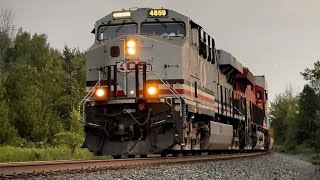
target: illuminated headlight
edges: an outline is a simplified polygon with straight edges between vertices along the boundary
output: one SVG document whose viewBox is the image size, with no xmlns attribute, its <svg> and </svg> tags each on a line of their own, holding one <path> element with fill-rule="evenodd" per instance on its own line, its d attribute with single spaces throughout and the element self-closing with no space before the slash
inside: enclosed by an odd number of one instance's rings
<svg viewBox="0 0 320 180">
<path fill-rule="evenodd" d="M 101 98 L 102 98 L 106 97 L 107 93 L 105 88 L 100 87 L 96 89 L 95 93 L 94 93 L 96 97 Z"/>
<path fill-rule="evenodd" d="M 157 97 L 159 94 L 159 89 L 157 85 L 153 84 L 154 85 L 147 85 L 147 96 L 150 97 Z"/>
<path fill-rule="evenodd" d="M 136 52 L 135 48 L 128 48 L 128 54 L 131 55 L 135 55 L 136 53 Z"/>
<path fill-rule="evenodd" d="M 148 94 L 151 95 L 155 95 L 157 93 L 157 89 L 156 88 L 152 86 L 153 87 L 149 87 L 148 90 Z"/>
<path fill-rule="evenodd" d="M 130 48 L 135 48 L 136 46 L 136 42 L 134 40 L 130 40 L 127 42 L 127 46 Z"/>
<path fill-rule="evenodd" d="M 136 55 L 137 51 L 137 42 L 134 40 L 128 40 L 126 43 L 127 55 L 131 56 Z"/>
</svg>

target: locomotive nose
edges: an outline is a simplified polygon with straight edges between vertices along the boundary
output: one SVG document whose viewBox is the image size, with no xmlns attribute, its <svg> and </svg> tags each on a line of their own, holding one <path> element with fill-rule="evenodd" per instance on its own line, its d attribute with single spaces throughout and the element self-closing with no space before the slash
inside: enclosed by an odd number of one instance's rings
<svg viewBox="0 0 320 180">
<path fill-rule="evenodd" d="M 142 72 L 143 64 L 146 64 L 146 60 L 141 58 L 142 54 L 140 48 L 143 41 L 140 36 L 129 35 L 131 36 L 122 36 L 118 38 L 111 42 L 107 43 L 100 47 L 101 51 L 103 47 L 104 56 L 105 62 L 104 60 L 100 66 L 107 67 L 105 73 L 106 74 L 102 80 L 106 80 L 107 83 L 109 78 L 111 81 L 111 88 L 107 89 L 111 92 L 106 92 L 107 96 L 123 97 L 127 97 L 131 98 L 139 96 L 139 93 L 142 89 L 142 82 L 141 78 L 137 77 L 136 72 L 138 72 L 138 77 Z M 110 75 L 108 74 L 109 66 L 111 71 Z M 107 86 L 109 84 L 104 84 Z"/>
</svg>

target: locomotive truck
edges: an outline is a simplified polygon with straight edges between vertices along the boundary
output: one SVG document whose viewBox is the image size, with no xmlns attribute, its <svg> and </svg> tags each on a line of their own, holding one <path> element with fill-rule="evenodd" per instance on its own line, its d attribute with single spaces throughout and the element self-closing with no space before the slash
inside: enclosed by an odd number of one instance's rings
<svg viewBox="0 0 320 180">
<path fill-rule="evenodd" d="M 183 154 L 220 151 L 235 151 L 266 150 L 272 147 L 273 139 L 268 120 L 268 95 L 266 78 L 262 76 L 255 76 L 234 57 L 229 53 L 220 49 L 216 49 L 214 38 L 205 32 L 204 28 L 183 14 L 167 9 L 138 8 L 126 10 L 116 11 L 96 21 L 95 26 L 92 32 L 95 36 L 94 42 L 86 54 L 86 87 L 87 93 L 79 105 L 79 111 L 84 122 L 85 140 L 83 146 L 98 155 L 113 155 L 114 157 L 153 154 Z"/>
</svg>

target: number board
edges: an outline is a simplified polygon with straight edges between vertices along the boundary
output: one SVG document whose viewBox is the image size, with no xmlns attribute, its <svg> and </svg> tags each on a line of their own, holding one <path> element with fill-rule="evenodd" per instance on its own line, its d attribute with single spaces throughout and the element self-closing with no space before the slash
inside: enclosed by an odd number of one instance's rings
<svg viewBox="0 0 320 180">
<path fill-rule="evenodd" d="M 112 15 L 114 19 L 130 18 L 131 18 L 131 12 L 129 11 L 115 11 L 117 12 L 113 12 Z"/>
<path fill-rule="evenodd" d="M 168 15 L 168 10 L 166 9 L 150 9 L 148 12 L 148 16 L 151 17 L 167 17 Z"/>
</svg>

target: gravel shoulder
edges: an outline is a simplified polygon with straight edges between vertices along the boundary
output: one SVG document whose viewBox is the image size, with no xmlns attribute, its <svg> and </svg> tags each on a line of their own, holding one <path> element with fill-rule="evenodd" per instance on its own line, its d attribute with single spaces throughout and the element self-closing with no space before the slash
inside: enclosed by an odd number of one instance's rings
<svg viewBox="0 0 320 180">
<path fill-rule="evenodd" d="M 33 179 L 118 179 L 150 179 L 154 180 L 171 179 L 219 179 L 250 180 L 271 180 L 269 179 L 277 180 L 284 179 L 309 180 L 307 179 L 316 180 L 320 180 L 320 172 L 317 167 L 306 161 L 293 156 L 275 153 L 271 153 L 271 154 L 253 158 L 239 159 L 220 161 L 216 161 L 193 163 L 178 164 L 143 167 L 132 169 L 109 170 L 87 173 L 69 174 L 32 178 Z"/>
</svg>

